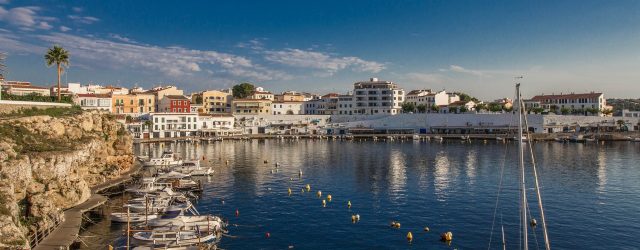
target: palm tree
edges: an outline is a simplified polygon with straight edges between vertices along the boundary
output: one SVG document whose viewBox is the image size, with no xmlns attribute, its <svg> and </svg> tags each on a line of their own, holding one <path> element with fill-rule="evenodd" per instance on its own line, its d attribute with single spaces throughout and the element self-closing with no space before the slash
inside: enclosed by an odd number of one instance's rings
<svg viewBox="0 0 640 250">
<path fill-rule="evenodd" d="M 65 66 L 69 66 L 69 52 L 58 45 L 54 45 L 53 47 L 48 50 L 44 57 L 47 65 L 49 67 L 55 64 L 57 68 L 57 97 L 59 103 L 61 100 L 61 87 L 60 78 Z"/>
</svg>

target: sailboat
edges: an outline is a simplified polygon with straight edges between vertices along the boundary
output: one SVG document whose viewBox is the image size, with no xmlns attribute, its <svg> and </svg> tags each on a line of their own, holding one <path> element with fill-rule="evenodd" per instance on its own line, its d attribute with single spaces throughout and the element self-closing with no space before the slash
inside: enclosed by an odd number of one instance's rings
<svg viewBox="0 0 640 250">
<path fill-rule="evenodd" d="M 545 250 L 550 250 L 550 245 L 547 230 L 546 218 L 545 218 L 538 178 L 536 164 L 533 154 L 533 145 L 530 143 L 525 143 L 525 138 L 531 138 L 529 131 L 524 129 L 528 127 L 528 123 L 525 115 L 524 104 L 521 98 L 520 89 L 520 83 L 516 83 L 516 93 L 518 121 L 518 136 L 514 138 L 517 142 L 518 147 L 519 165 L 519 172 L 520 214 L 520 240 L 522 249 L 527 250 L 529 246 L 528 237 L 528 227 L 533 227 L 537 224 L 536 220 L 528 217 L 529 208 L 527 199 L 526 178 L 526 171 L 524 158 L 525 156 L 525 150 L 527 150 L 531 157 L 531 172 L 533 173 L 534 185 L 540 215 L 542 231 L 544 239 Z M 496 208 L 494 211 L 494 224 L 492 224 L 491 232 L 493 236 L 493 232 L 499 201 L 499 194 L 502 184 L 502 178 L 501 176 L 500 186 L 496 200 Z M 502 240 L 503 249 L 507 249 L 505 239 L 504 226 L 501 226 Z M 491 237 L 489 243 L 489 248 L 491 248 Z M 526 130 L 527 135 L 524 134 Z"/>
<path fill-rule="evenodd" d="M 518 107 L 518 135 L 519 162 L 521 174 L 520 179 L 520 191 L 521 199 L 520 204 L 521 220 L 523 243 L 523 249 L 528 250 L 528 228 L 530 224 L 534 224 L 535 220 L 533 219 L 529 221 L 527 216 L 528 206 L 526 193 L 525 176 L 525 167 L 524 160 L 525 146 L 523 138 L 530 138 L 530 136 L 523 136 L 523 130 L 529 126 L 523 123 L 523 116 L 524 118 L 524 122 L 527 123 L 525 115 L 526 113 L 524 109 L 524 103 L 521 98 L 520 87 L 520 83 L 516 83 L 516 92 Z M 533 155 L 532 144 L 527 144 L 530 151 L 532 162 L 532 170 L 534 177 L 534 185 L 537 197 L 540 213 L 545 246 L 545 250 L 550 250 L 550 246 L 548 237 L 547 228 L 541 196 L 536 166 Z"/>
</svg>

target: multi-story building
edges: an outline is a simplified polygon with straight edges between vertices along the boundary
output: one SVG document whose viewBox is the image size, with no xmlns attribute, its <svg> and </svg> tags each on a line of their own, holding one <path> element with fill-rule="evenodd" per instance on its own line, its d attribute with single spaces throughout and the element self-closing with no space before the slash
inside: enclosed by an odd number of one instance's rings
<svg viewBox="0 0 640 250">
<path fill-rule="evenodd" d="M 425 105 L 425 112 L 431 112 L 434 108 L 432 107 L 443 107 L 460 100 L 458 95 L 444 91 L 434 92 L 429 89 L 423 90 L 414 90 L 409 92 L 406 96 L 405 102 L 411 103 L 415 105 L 416 107 L 420 105 Z"/>
<path fill-rule="evenodd" d="M 232 106 L 231 111 L 232 109 L 233 114 L 241 114 L 262 115 L 267 115 L 272 114 L 272 101 L 267 99 L 234 99 L 232 102 Z"/>
<path fill-rule="evenodd" d="M 110 94 L 101 94 L 85 93 L 83 94 L 75 94 L 73 100 L 75 104 L 80 106 L 82 109 L 89 110 L 103 110 L 111 112 L 112 110 L 112 98 Z"/>
<path fill-rule="evenodd" d="M 149 113 L 149 119 L 152 123 L 152 138 L 182 137 L 189 136 L 196 136 L 198 129 L 198 114 L 190 113 Z"/>
<path fill-rule="evenodd" d="M 243 130 L 234 128 L 235 119 L 233 115 L 227 114 L 200 114 L 198 117 L 198 134 L 203 137 L 220 136 L 228 136 L 241 135 Z"/>
<path fill-rule="evenodd" d="M 303 102 L 305 101 L 305 97 L 303 94 L 293 91 L 285 91 L 280 94 L 274 95 L 275 102 L 276 101 L 285 102 L 289 101 L 294 102 Z"/>
<path fill-rule="evenodd" d="M 640 111 L 631 111 L 628 109 L 623 109 L 622 111 L 622 115 L 623 117 L 636 118 L 640 118 Z"/>
<path fill-rule="evenodd" d="M 94 88 L 93 93 L 98 94 L 106 94 L 121 95 L 125 95 L 129 93 L 129 90 L 126 88 L 122 87 L 118 87 L 109 85 L 109 86 Z"/>
<path fill-rule="evenodd" d="M 456 101 L 444 106 L 444 105 L 440 108 L 439 112 L 442 113 L 463 113 L 471 111 L 475 111 L 475 109 L 476 103 L 472 101 Z"/>
<path fill-rule="evenodd" d="M 355 111 L 354 104 L 354 96 L 350 94 L 346 94 L 344 95 L 338 95 L 337 107 L 338 113 L 338 114 L 345 115 L 350 115 L 354 114 L 354 109 Z"/>
<path fill-rule="evenodd" d="M 581 113 L 589 113 L 594 114 L 610 109 L 610 106 L 607 106 L 603 93 L 596 93 L 592 92 L 590 93 L 575 94 L 573 93 L 569 94 L 549 95 L 541 95 L 535 96 L 530 100 L 533 101 L 540 102 L 541 107 L 547 111 L 558 113 L 562 110 L 570 110 L 571 112 L 578 111 Z M 595 112 L 590 112 L 589 110 L 593 111 Z M 598 113 L 602 116 L 602 113 Z"/>
<path fill-rule="evenodd" d="M 257 90 L 253 92 L 252 93 L 251 95 L 246 98 L 249 99 L 262 99 L 274 101 L 274 94 L 270 93 L 272 92 L 264 91 L 259 91 Z"/>
<path fill-rule="evenodd" d="M 158 112 L 184 113 L 191 113 L 190 101 L 187 97 L 180 95 L 165 95 L 160 101 Z"/>
<path fill-rule="evenodd" d="M 355 114 L 397 114 L 401 112 L 401 106 L 404 101 L 404 90 L 398 87 L 395 83 L 388 81 L 382 81 L 375 78 L 371 78 L 370 81 L 358 82 L 354 83 L 354 90 L 353 90 L 355 101 Z"/>
<path fill-rule="evenodd" d="M 272 104 L 272 114 L 275 115 L 294 115 L 305 114 L 304 107 L 305 107 L 305 103 L 301 101 L 274 101 Z"/>
<path fill-rule="evenodd" d="M 202 97 L 203 107 L 205 113 L 214 114 L 231 113 L 231 106 L 233 99 L 232 89 L 230 89 L 223 91 L 213 90 L 205 91 L 201 93 Z"/>
<path fill-rule="evenodd" d="M 135 94 L 139 93 L 143 93 L 152 94 L 155 96 L 155 110 L 159 110 L 159 106 L 160 102 L 164 97 L 168 95 L 177 96 L 182 96 L 184 95 L 184 91 L 177 88 L 178 87 L 172 86 L 163 86 L 159 87 L 156 87 L 144 92 L 136 92 Z M 144 91 L 141 88 L 140 91 Z M 134 94 L 133 90 L 131 93 Z"/>
<path fill-rule="evenodd" d="M 112 113 L 119 114 L 128 115 L 134 117 L 139 116 L 143 114 L 152 113 L 156 111 L 155 107 L 155 95 L 147 93 L 140 93 L 136 94 L 112 94 Z"/>
<path fill-rule="evenodd" d="M 2 91 L 6 92 L 7 94 L 14 95 L 22 96 L 26 95 L 33 94 L 44 96 L 50 96 L 50 90 L 47 88 L 33 85 L 29 82 L 17 81 L 7 81 L 2 84 Z"/>
<path fill-rule="evenodd" d="M 203 105 L 201 104 L 195 104 L 191 103 L 190 106 L 190 112 L 193 113 L 207 113 L 205 112 L 204 112 Z"/>
</svg>

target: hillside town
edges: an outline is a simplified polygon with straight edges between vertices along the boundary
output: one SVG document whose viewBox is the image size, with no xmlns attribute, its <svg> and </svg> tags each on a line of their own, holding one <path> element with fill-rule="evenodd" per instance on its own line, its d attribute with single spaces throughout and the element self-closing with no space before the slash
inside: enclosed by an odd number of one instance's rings
<svg viewBox="0 0 640 250">
<path fill-rule="evenodd" d="M 101 110 L 112 114 L 127 127 L 136 139 L 196 137 L 209 138 L 262 134 L 277 135 L 352 134 L 358 133 L 403 134 L 449 133 L 454 134 L 482 134 L 505 133 L 512 125 L 514 102 L 511 98 L 502 98 L 491 101 L 482 101 L 461 92 L 443 90 L 421 89 L 407 91 L 392 81 L 371 78 L 365 81 L 357 81 L 344 93 L 315 94 L 291 90 L 278 93 L 247 83 L 239 84 L 230 89 L 204 90 L 188 94 L 177 86 L 168 85 L 145 89 L 138 87 L 129 88 L 121 86 L 69 83 L 59 89 L 62 98 L 86 110 Z M 606 131 L 637 131 L 639 112 L 624 110 L 621 118 L 612 117 L 612 107 L 607 104 L 604 94 L 600 92 L 578 93 L 542 94 L 523 98 L 523 105 L 531 117 L 529 129 L 535 133 Z M 23 81 L 2 81 L 3 99 L 24 100 L 35 100 L 39 97 L 52 97 L 58 95 L 58 88 L 41 86 Z"/>
</svg>

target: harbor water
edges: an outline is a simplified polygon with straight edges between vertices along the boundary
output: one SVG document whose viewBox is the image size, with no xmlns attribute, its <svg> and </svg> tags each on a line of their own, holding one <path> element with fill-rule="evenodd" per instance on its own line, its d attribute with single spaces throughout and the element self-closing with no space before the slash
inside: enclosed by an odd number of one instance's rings
<svg viewBox="0 0 640 250">
<path fill-rule="evenodd" d="M 184 159 L 201 159 L 203 166 L 212 166 L 216 172 L 211 177 L 199 177 L 205 188 L 196 205 L 198 211 L 221 216 L 229 222 L 229 232 L 217 246 L 224 249 L 502 249 L 502 227 L 507 249 L 520 248 L 519 201 L 519 173 L 517 144 L 479 141 L 465 142 L 454 140 L 442 142 L 373 142 L 310 140 L 255 140 L 202 143 L 177 143 L 137 144 L 135 150 L 139 155 L 159 156 L 164 150 L 171 149 Z M 640 249 L 640 142 L 578 143 L 541 142 L 533 144 L 552 249 Z M 122 225 L 114 225 L 105 219 L 99 223 L 88 227 L 83 234 L 94 244 L 123 245 Z M 537 249 L 544 247 L 530 164 L 527 164 L 527 189 L 531 216 L 538 219 L 538 227 L 529 228 L 529 247 Z M 453 241 L 440 242 L 440 233 L 453 232 Z M 402 225 L 396 229 L 389 225 L 395 220 Z M 351 217 L 357 213 L 361 219 L 354 223 Z M 405 237 L 412 232 L 413 239 L 410 244 Z M 308 183 L 311 191 L 305 190 Z"/>
</svg>

